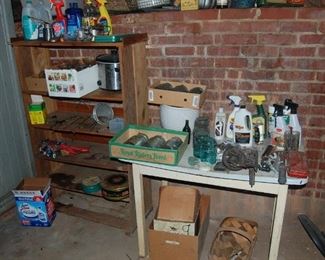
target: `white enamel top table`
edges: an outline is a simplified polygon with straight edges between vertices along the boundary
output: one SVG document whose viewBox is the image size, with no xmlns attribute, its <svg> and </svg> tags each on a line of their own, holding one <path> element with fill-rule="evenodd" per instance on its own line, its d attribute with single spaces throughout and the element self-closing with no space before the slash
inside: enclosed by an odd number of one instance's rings
<svg viewBox="0 0 325 260">
<path fill-rule="evenodd" d="M 144 193 L 143 190 L 143 176 L 150 177 L 157 177 L 163 180 L 178 180 L 191 183 L 202 184 L 206 184 L 217 187 L 224 187 L 238 190 L 242 190 L 267 194 L 271 194 L 275 196 L 273 213 L 271 237 L 269 255 L 269 259 L 276 260 L 278 252 L 287 197 L 288 185 L 303 185 L 307 183 L 309 179 L 287 178 L 287 182 L 284 186 L 279 184 L 277 175 L 273 173 L 257 172 L 255 179 L 255 185 L 251 187 L 248 181 L 248 170 L 243 170 L 236 172 L 207 171 L 196 169 L 187 164 L 188 157 L 192 155 L 192 146 L 189 145 L 178 165 L 174 166 L 151 163 L 129 160 L 122 160 L 132 163 L 133 171 L 133 181 L 135 200 L 138 238 L 139 254 L 140 257 L 146 257 L 148 252 L 147 245 L 148 245 L 145 221 Z"/>
</svg>

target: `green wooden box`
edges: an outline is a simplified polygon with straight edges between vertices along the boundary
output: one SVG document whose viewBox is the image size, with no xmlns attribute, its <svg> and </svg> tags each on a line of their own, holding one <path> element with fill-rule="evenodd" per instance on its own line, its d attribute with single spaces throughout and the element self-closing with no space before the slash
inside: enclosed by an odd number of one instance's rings
<svg viewBox="0 0 325 260">
<path fill-rule="evenodd" d="M 137 125 L 129 125 L 120 132 L 113 138 L 109 142 L 109 149 L 110 157 L 126 159 L 149 162 L 153 163 L 173 165 L 177 165 L 179 161 L 184 153 L 188 145 L 188 133 L 186 132 L 165 129 L 161 128 L 149 127 Z M 128 139 L 139 133 L 144 133 L 150 138 L 156 135 L 161 135 L 166 141 L 172 137 L 177 136 L 182 139 L 183 143 L 179 146 L 180 147 L 176 150 L 161 148 L 154 148 L 148 147 L 129 144 L 124 144 Z"/>
</svg>

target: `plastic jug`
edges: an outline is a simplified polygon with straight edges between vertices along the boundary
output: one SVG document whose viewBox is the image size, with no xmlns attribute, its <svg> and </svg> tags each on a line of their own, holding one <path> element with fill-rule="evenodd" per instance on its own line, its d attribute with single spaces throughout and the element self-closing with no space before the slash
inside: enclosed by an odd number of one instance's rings
<svg viewBox="0 0 325 260">
<path fill-rule="evenodd" d="M 235 113 L 234 124 L 234 143 L 241 145 L 239 146 L 247 147 L 251 147 L 253 142 L 253 133 L 252 116 L 251 112 L 247 110 L 245 105 L 241 105 L 239 110 Z"/>
</svg>

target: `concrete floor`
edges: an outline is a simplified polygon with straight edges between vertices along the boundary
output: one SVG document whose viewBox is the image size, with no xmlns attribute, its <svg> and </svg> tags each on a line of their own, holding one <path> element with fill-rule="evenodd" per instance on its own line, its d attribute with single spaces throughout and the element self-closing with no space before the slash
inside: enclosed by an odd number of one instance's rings
<svg viewBox="0 0 325 260">
<path fill-rule="evenodd" d="M 123 231 L 107 226 L 59 213 L 51 228 L 22 227 L 17 220 L 15 209 L 13 209 L 0 216 L 0 259 L 34 259 L 55 259 L 70 260 L 79 259 L 132 260 L 139 259 L 137 252 L 137 242 L 136 231 L 130 236 L 126 236 Z M 285 218 L 278 260 L 313 260 L 324 259 L 303 229 L 297 218 L 291 219 Z M 252 260 L 262 260 L 267 259 L 269 233 L 270 231 L 267 224 L 259 223 L 258 238 L 254 251 Z M 208 251 L 213 239 L 219 221 L 210 221 L 209 229 L 202 255 L 200 260 L 206 260 Z"/>
</svg>

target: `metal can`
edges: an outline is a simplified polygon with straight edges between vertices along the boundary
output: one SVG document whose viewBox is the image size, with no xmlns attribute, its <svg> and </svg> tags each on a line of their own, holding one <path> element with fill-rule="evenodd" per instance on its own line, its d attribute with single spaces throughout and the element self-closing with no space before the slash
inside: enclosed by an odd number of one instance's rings
<svg viewBox="0 0 325 260">
<path fill-rule="evenodd" d="M 146 145 L 146 146 L 154 148 L 164 148 L 166 144 L 166 142 L 164 138 L 160 135 L 156 135 L 156 136 L 151 137 L 148 141 Z"/>
<path fill-rule="evenodd" d="M 142 133 L 137 133 L 139 134 L 130 137 L 125 143 L 125 144 L 129 144 L 134 145 L 142 146 L 146 144 L 148 140 L 148 136 L 146 134 Z"/>
</svg>

